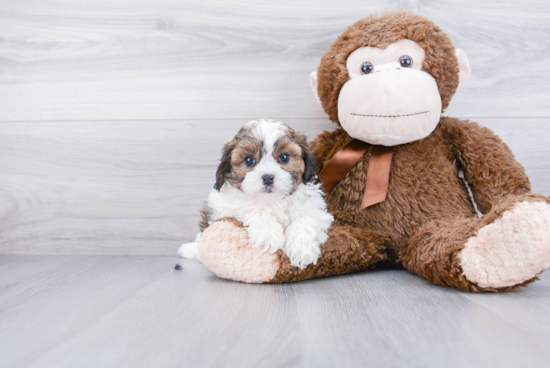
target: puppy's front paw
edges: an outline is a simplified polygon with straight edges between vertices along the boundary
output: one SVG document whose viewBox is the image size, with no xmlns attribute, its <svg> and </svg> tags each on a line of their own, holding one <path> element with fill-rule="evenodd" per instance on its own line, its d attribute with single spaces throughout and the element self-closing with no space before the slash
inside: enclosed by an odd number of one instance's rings
<svg viewBox="0 0 550 368">
<path fill-rule="evenodd" d="M 320 256 L 321 256 L 320 243 L 310 237 L 293 234 L 291 235 L 287 234 L 287 237 L 284 249 L 285 252 L 289 258 L 292 266 L 302 269 L 306 268 L 309 264 L 316 264 Z"/>
<path fill-rule="evenodd" d="M 272 224 L 266 224 L 262 226 L 251 226 L 247 229 L 249 236 L 251 245 L 259 248 L 273 252 L 283 248 L 285 240 L 284 232 L 282 225 L 278 223 Z"/>
</svg>

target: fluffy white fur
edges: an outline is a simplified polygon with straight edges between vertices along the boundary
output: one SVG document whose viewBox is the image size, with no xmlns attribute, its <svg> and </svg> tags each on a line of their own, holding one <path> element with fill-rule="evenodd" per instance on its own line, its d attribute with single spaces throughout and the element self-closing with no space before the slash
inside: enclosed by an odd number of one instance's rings
<svg viewBox="0 0 550 368">
<path fill-rule="evenodd" d="M 179 248 L 178 253 L 179 254 L 184 258 L 191 259 L 196 259 L 201 260 L 201 259 L 198 247 L 199 242 L 202 235 L 202 232 L 201 232 L 197 234 L 197 235 L 194 242 L 184 244 Z"/>
<path fill-rule="evenodd" d="M 240 190 L 226 182 L 220 191 L 212 190 L 208 199 L 208 205 L 212 210 L 211 222 L 222 217 L 232 217 L 242 222 L 248 232 L 250 245 L 271 252 L 281 249 L 287 254 L 293 266 L 303 268 L 310 264 L 315 264 L 321 253 L 320 246 L 328 239 L 327 232 L 333 221 L 333 216 L 326 211 L 326 204 L 319 184 L 301 183 L 293 193 L 294 181 L 290 173 L 283 169 L 272 156 L 273 146 L 277 139 L 282 136 L 287 128 L 282 124 L 263 120 L 258 122 L 254 121 L 247 124 L 254 127 L 254 134 L 264 142 L 264 153 L 260 161 L 253 170 L 247 173 Z M 198 248 L 199 234 L 195 242 L 182 245 L 178 253 L 186 258 L 199 258 Z M 261 177 L 265 174 L 271 174 L 275 176 L 273 188 L 268 193 Z"/>
</svg>

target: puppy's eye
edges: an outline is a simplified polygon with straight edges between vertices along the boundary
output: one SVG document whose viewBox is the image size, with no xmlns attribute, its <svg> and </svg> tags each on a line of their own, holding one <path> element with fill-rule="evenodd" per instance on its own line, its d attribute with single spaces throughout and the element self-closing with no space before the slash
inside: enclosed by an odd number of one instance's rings
<svg viewBox="0 0 550 368">
<path fill-rule="evenodd" d="M 290 158 L 290 156 L 286 153 L 284 153 L 279 156 L 278 161 L 282 163 L 288 163 Z"/>
<path fill-rule="evenodd" d="M 256 162 L 256 160 L 254 158 L 250 157 L 246 157 L 244 161 L 245 165 L 249 167 L 253 166 Z"/>
<path fill-rule="evenodd" d="M 364 74 L 369 74 L 371 73 L 373 69 L 373 65 L 369 62 L 364 62 L 361 67 L 361 73 Z"/>
<path fill-rule="evenodd" d="M 402 68 L 408 68 L 412 67 L 413 60 L 408 56 L 407 55 L 403 55 L 398 60 Z"/>
</svg>

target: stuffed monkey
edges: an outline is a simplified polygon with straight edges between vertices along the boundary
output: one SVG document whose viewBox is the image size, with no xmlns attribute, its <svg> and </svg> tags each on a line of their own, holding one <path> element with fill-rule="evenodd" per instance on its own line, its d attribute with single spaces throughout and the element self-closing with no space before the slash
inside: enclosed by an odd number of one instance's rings
<svg viewBox="0 0 550 368">
<path fill-rule="evenodd" d="M 448 36 L 430 21 L 418 15 L 405 12 L 391 12 L 360 20 L 345 31 L 334 43 L 321 60 L 317 73 L 312 73 L 311 82 L 316 97 L 337 128 L 320 135 L 309 145 L 318 165 L 318 174 L 326 194 L 327 205 L 335 220 L 318 261 L 304 269 L 293 268 L 284 252 L 268 253 L 248 246 L 248 235 L 240 222 L 230 218 L 218 220 L 205 230 L 199 244 L 199 250 L 204 264 L 220 277 L 246 282 L 280 283 L 362 271 L 381 265 L 393 264 L 401 266 L 435 284 L 454 287 L 471 292 L 512 290 L 535 281 L 537 274 L 550 267 L 550 207 L 548 197 L 532 193 L 528 177 L 507 146 L 490 130 L 472 122 L 441 116 L 454 94 L 468 79 L 470 68 L 464 52 L 454 48 Z M 478 217 L 465 183 L 469 186 L 478 209 L 484 216 Z"/>
</svg>

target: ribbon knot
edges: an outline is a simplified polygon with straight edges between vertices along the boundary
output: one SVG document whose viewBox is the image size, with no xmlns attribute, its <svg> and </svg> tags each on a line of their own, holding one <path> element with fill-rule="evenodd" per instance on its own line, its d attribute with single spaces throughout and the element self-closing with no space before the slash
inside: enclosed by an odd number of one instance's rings
<svg viewBox="0 0 550 368">
<path fill-rule="evenodd" d="M 376 145 L 372 145 L 371 155 L 367 175 L 367 180 L 361 205 L 361 209 L 365 208 L 384 201 L 387 195 L 388 189 L 390 168 L 393 154 L 393 147 L 389 147 Z M 355 139 L 338 151 L 328 162 L 319 175 L 323 188 L 328 195 L 357 163 L 366 152 L 371 145 Z"/>
</svg>

